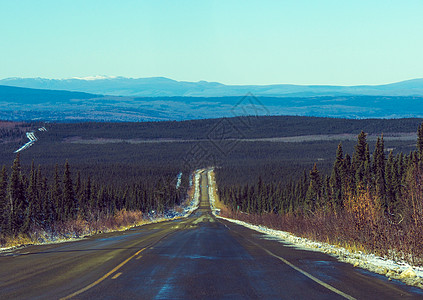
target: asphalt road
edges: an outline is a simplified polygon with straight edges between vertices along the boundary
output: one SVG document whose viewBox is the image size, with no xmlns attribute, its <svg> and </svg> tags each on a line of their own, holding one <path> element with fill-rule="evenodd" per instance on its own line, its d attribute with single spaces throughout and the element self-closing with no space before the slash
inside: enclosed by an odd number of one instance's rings
<svg viewBox="0 0 423 300">
<path fill-rule="evenodd" d="M 189 218 L 147 225 L 124 232 L 99 235 L 79 241 L 53 245 L 33 246 L 0 254 L 0 299 L 212 299 L 392 299 L 423 298 L 423 290 L 408 287 L 396 281 L 389 281 L 383 276 L 376 275 L 340 262 L 325 254 L 295 249 L 244 227 L 214 217 L 210 211 L 207 190 L 207 177 L 204 172 L 201 177 L 201 200 L 199 208 Z"/>
</svg>

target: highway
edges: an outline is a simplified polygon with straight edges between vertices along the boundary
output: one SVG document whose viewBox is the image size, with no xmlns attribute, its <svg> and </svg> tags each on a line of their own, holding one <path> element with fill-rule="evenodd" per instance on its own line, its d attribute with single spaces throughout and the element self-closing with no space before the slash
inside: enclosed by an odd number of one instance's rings
<svg viewBox="0 0 423 300">
<path fill-rule="evenodd" d="M 253 230 L 219 219 L 212 215 L 209 204 L 207 173 L 202 172 L 200 189 L 201 196 L 199 209 L 186 218 L 141 226 L 124 232 L 101 234 L 75 242 L 27 247 L 13 251 L 0 253 L 0 299 L 392 299 L 423 298 L 422 290 L 410 287 L 341 262 L 323 253 L 301 250 L 283 244 Z"/>
</svg>

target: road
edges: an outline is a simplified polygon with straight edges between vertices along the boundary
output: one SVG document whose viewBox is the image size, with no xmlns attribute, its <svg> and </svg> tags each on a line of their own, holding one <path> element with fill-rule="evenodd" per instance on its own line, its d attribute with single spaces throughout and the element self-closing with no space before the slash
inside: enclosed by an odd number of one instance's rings
<svg viewBox="0 0 423 300">
<path fill-rule="evenodd" d="M 209 205 L 206 171 L 201 174 L 201 196 L 200 207 L 188 218 L 146 225 L 123 232 L 102 234 L 78 241 L 52 245 L 32 246 L 0 254 L 0 299 L 279 299 L 392 299 L 423 298 L 422 290 L 406 286 L 402 284 L 351 266 L 322 253 L 295 249 L 249 229 L 214 217 L 211 213 Z"/>
</svg>

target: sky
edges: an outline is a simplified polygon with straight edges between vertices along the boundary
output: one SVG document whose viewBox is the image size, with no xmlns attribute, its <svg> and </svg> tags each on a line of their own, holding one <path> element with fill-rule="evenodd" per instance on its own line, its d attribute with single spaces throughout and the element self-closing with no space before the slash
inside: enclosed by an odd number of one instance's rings
<svg viewBox="0 0 423 300">
<path fill-rule="evenodd" d="M 181 81 L 215 81 L 227 84 L 274 84 L 278 83 L 348 85 L 388 83 L 423 77 L 423 0 L 392 1 L 388 0 L 308 0 L 223 0 L 219 1 L 199 0 L 38 0 L 0 1 L 0 78 L 18 77 L 68 78 L 101 75 L 139 78 L 162 76 Z"/>
</svg>

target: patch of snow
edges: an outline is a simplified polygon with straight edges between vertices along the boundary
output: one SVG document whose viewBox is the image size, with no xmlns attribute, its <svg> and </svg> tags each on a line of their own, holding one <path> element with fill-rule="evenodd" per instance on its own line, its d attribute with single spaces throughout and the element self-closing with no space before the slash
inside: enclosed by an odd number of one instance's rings
<svg viewBox="0 0 423 300">
<path fill-rule="evenodd" d="M 185 217 L 188 216 L 195 210 L 199 207 L 200 199 L 200 179 L 201 175 L 200 174 L 205 170 L 203 169 L 199 169 L 195 171 L 194 180 L 194 194 L 192 199 L 190 203 L 184 210 L 184 215 Z"/>
<path fill-rule="evenodd" d="M 183 207 L 182 208 L 182 212 L 179 212 L 174 209 L 167 210 L 167 211 L 163 213 L 163 220 L 168 220 L 176 218 L 187 217 L 194 211 L 199 207 L 200 199 L 200 182 L 201 172 L 205 171 L 203 170 L 205 169 L 199 169 L 194 172 L 194 194 L 191 200 L 187 206 Z M 179 174 L 182 175 L 182 172 Z"/>
<path fill-rule="evenodd" d="M 189 186 L 191 187 L 193 184 L 193 177 L 191 173 L 189 176 Z"/>
<path fill-rule="evenodd" d="M 215 215 L 219 215 L 220 211 L 220 209 L 217 209 L 215 206 L 215 183 L 212 179 L 212 173 L 214 169 L 210 169 L 207 171 L 208 181 L 208 190 L 210 206 L 213 214 Z"/>
<path fill-rule="evenodd" d="M 17 153 L 28 148 L 34 144 L 38 139 L 33 131 L 29 132 L 26 132 L 26 135 L 29 140 L 29 142 L 28 142 L 18 149 L 19 150 L 14 151 L 14 153 Z M 38 130 L 43 131 L 48 131 L 44 128 L 46 127 L 41 127 L 45 129 L 46 130 L 40 130 L 41 128 Z"/>
<path fill-rule="evenodd" d="M 71 79 L 85 80 L 88 81 L 100 80 L 109 79 L 114 79 L 118 77 L 114 76 L 109 76 L 101 75 L 97 75 L 95 76 L 79 77 L 72 77 Z"/>
<path fill-rule="evenodd" d="M 180 186 L 182 178 L 182 172 L 180 172 L 177 176 L 176 190 L 177 189 L 180 187 Z"/>
</svg>

